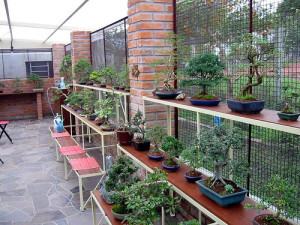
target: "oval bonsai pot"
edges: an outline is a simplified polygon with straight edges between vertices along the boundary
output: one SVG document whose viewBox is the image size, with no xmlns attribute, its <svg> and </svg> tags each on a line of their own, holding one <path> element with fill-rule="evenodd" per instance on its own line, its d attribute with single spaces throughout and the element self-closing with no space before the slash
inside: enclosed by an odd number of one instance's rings
<svg viewBox="0 0 300 225">
<path fill-rule="evenodd" d="M 130 92 L 130 88 L 126 88 L 124 89 L 126 92 Z"/>
<path fill-rule="evenodd" d="M 89 115 L 86 117 L 90 120 L 94 121 L 97 117 L 96 115 Z"/>
<path fill-rule="evenodd" d="M 117 90 L 121 88 L 118 86 L 113 86 L 113 88 Z"/>
<path fill-rule="evenodd" d="M 276 113 L 278 114 L 279 118 L 285 120 L 289 120 L 296 121 L 300 115 L 300 113 L 290 114 L 285 113 L 281 112 Z"/>
<path fill-rule="evenodd" d="M 199 106 L 217 106 L 221 101 L 220 99 L 216 100 L 202 100 L 198 99 L 200 100 L 192 99 L 190 97 L 189 102 L 190 100 L 191 104 Z"/>
<path fill-rule="evenodd" d="M 272 215 L 270 214 L 261 214 L 259 215 L 254 217 L 253 220 L 253 225 L 263 225 L 266 224 L 262 221 L 265 216 Z M 277 219 L 281 222 L 286 222 L 283 224 L 287 224 L 292 225 L 292 224 L 280 218 Z M 260 223 L 261 222 L 263 223 Z"/>
<path fill-rule="evenodd" d="M 87 83 L 87 81 L 79 81 L 77 82 L 81 85 L 86 85 Z"/>
<path fill-rule="evenodd" d="M 123 221 L 125 217 L 127 214 L 121 214 L 117 213 L 112 210 L 111 211 L 114 217 L 118 220 Z"/>
<path fill-rule="evenodd" d="M 193 182 L 194 183 L 196 181 L 200 180 L 202 177 L 203 175 L 202 172 L 200 176 L 198 176 L 194 177 L 196 176 L 188 176 L 187 173 L 184 173 L 184 177 L 186 178 L 188 182 Z"/>
<path fill-rule="evenodd" d="M 157 161 L 159 161 L 163 159 L 164 157 L 164 155 L 157 156 L 153 156 L 148 153 L 147 152 L 147 156 L 151 159 Z"/>
<path fill-rule="evenodd" d="M 100 84 L 101 89 L 102 88 L 106 88 L 106 84 Z"/>
<path fill-rule="evenodd" d="M 164 169 L 168 171 L 177 171 L 179 169 L 180 165 L 180 164 L 175 165 L 177 166 L 173 166 L 171 167 L 164 164 L 164 161 L 161 162 L 163 163 L 161 163 Z"/>
<path fill-rule="evenodd" d="M 249 191 L 245 189 L 241 187 L 240 187 L 243 191 L 227 195 L 221 195 L 208 188 L 203 184 L 201 183 L 205 181 L 205 179 L 202 180 L 197 181 L 195 182 L 199 185 L 199 189 L 204 195 L 212 200 L 218 204 L 222 207 L 227 207 L 231 205 L 237 204 L 241 202 L 245 199 L 245 196 L 248 192 Z"/>
<path fill-rule="evenodd" d="M 93 82 L 92 81 L 88 81 L 86 84 L 86 85 L 93 86 Z"/>
<path fill-rule="evenodd" d="M 124 131 L 116 131 L 117 135 L 118 141 L 121 146 L 126 145 L 130 145 L 132 144 L 132 140 L 134 135 L 129 133 L 130 132 Z"/>
<path fill-rule="evenodd" d="M 175 99 L 178 95 L 182 93 L 182 91 L 175 91 L 171 92 L 163 91 L 156 91 L 155 93 L 158 98 L 161 99 Z"/>
<path fill-rule="evenodd" d="M 132 144 L 136 150 L 141 151 L 146 151 L 150 149 L 150 141 L 147 140 L 143 142 L 136 142 L 135 139 L 132 139 Z"/>
<path fill-rule="evenodd" d="M 230 100 L 230 98 L 227 102 L 228 106 L 232 111 L 244 114 L 256 114 L 260 113 L 263 109 L 265 104 L 265 100 L 261 100 L 250 102 L 245 102 L 234 100 Z"/>
<path fill-rule="evenodd" d="M 103 131 L 111 131 L 115 130 L 115 125 L 113 124 L 108 125 L 106 124 L 101 124 L 100 127 Z"/>
</svg>

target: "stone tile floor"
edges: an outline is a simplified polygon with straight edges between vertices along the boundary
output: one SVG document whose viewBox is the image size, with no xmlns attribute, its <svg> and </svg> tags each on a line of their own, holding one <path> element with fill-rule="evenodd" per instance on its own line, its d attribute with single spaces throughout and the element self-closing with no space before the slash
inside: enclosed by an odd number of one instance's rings
<svg viewBox="0 0 300 225">
<path fill-rule="evenodd" d="M 7 130 L 13 141 L 12 145 L 4 135 L 0 141 L 0 158 L 4 161 L 4 165 L 0 163 L 0 225 L 27 225 L 31 224 L 42 225 L 92 225 L 91 209 L 87 208 L 83 214 L 79 210 L 79 197 L 78 180 L 76 175 L 72 173 L 68 181 L 64 181 L 64 173 L 62 159 L 59 163 L 55 159 L 55 153 L 54 148 L 49 149 L 49 134 L 48 127 L 52 125 L 52 118 L 47 118 L 41 121 L 35 120 L 25 120 L 13 121 L 8 125 Z M 85 190 L 84 196 L 86 200 L 89 195 L 89 190 L 92 190 L 94 186 L 97 182 L 96 178 L 86 178 L 83 183 Z M 90 155 L 97 154 L 97 149 L 89 152 Z"/>
</svg>

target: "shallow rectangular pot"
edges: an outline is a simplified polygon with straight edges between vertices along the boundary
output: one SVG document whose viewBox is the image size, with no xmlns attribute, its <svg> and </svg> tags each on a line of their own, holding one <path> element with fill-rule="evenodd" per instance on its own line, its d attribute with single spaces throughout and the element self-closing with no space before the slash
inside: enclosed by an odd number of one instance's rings
<svg viewBox="0 0 300 225">
<path fill-rule="evenodd" d="M 244 114 L 256 114 L 260 113 L 263 109 L 265 104 L 265 100 L 249 102 L 245 102 L 233 100 L 228 99 L 227 102 L 229 108 L 233 111 Z"/>
</svg>

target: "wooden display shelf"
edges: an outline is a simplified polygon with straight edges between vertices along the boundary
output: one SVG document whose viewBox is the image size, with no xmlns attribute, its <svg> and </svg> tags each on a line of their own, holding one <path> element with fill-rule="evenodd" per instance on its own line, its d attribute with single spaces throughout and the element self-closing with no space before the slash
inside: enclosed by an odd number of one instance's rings
<svg viewBox="0 0 300 225">
<path fill-rule="evenodd" d="M 14 95 L 29 94 L 41 93 L 45 92 L 42 90 L 40 91 L 26 91 L 14 93 L 15 92 L 10 92 L 0 93 L 0 96 Z"/>
<path fill-rule="evenodd" d="M 106 88 L 97 87 L 90 85 L 85 85 L 75 84 L 72 86 L 76 87 L 87 88 L 99 91 L 113 93 L 121 95 L 124 95 L 129 96 L 130 94 L 130 92 L 127 92 L 122 90 L 114 89 L 114 90 Z"/>
<path fill-rule="evenodd" d="M 208 106 L 198 106 L 192 105 L 188 99 L 182 100 L 168 100 L 158 99 L 157 97 L 147 96 L 143 96 L 143 100 L 152 102 L 157 103 L 171 107 L 174 107 L 199 113 L 208 114 L 206 115 L 216 116 L 231 120 L 245 123 L 262 127 L 268 128 L 285 132 L 293 134 L 300 135 L 300 120 L 295 121 L 291 121 L 283 120 L 279 118 L 276 111 L 265 109 L 259 114 L 253 114 L 249 115 L 232 112 L 228 107 L 226 103 L 222 103 L 218 106 L 206 107 Z"/>
<path fill-rule="evenodd" d="M 180 168 L 175 172 L 167 172 L 168 182 L 174 187 L 174 191 L 187 200 L 202 212 L 217 222 L 217 224 L 244 225 L 248 225 L 253 224 L 252 219 L 259 214 L 258 213 L 254 210 L 248 210 L 244 209 L 244 204 L 249 203 L 255 204 L 256 202 L 247 197 L 245 199 L 242 203 L 226 208 L 220 206 L 202 194 L 199 190 L 197 184 L 188 182 L 184 176 L 184 173 L 192 169 L 184 164 L 180 164 Z M 147 155 L 147 151 L 139 151 L 135 150 L 133 146 L 122 146 L 118 145 L 118 153 L 122 152 L 128 156 L 144 168 L 149 172 L 153 172 L 155 167 L 161 170 L 164 170 L 161 164 L 161 161 L 155 161 L 150 159 Z M 260 214 L 265 213 L 271 213 L 267 211 L 262 211 Z"/>
</svg>

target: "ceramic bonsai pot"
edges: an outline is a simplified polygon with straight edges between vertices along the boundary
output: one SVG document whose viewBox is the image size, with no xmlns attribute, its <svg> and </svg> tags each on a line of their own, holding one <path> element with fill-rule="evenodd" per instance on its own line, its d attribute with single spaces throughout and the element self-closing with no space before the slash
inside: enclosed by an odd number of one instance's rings
<svg viewBox="0 0 300 225">
<path fill-rule="evenodd" d="M 164 157 L 164 155 L 156 156 L 150 155 L 148 152 L 147 155 L 150 159 L 157 161 L 159 161 L 163 159 Z"/>
<path fill-rule="evenodd" d="M 248 192 L 249 191 L 245 189 L 241 187 L 240 187 L 243 191 L 227 195 L 221 195 L 208 188 L 203 184 L 201 183 L 205 181 L 205 179 L 202 180 L 197 181 L 195 182 L 199 185 L 199 189 L 204 195 L 212 200 L 218 204 L 222 207 L 227 207 L 231 205 L 237 204 L 241 202 L 245 199 L 245 196 Z"/>
<path fill-rule="evenodd" d="M 95 115 L 88 115 L 87 117 L 88 119 L 93 121 L 94 120 L 98 117 Z"/>
<path fill-rule="evenodd" d="M 104 131 L 111 131 L 115 130 L 115 125 L 111 124 L 113 125 L 109 125 L 105 124 L 106 125 L 102 124 L 101 123 L 100 128 Z"/>
<path fill-rule="evenodd" d="M 164 161 L 161 162 L 163 163 L 161 163 L 164 169 L 168 171 L 176 171 L 180 168 L 180 164 L 178 164 L 175 166 L 171 167 L 164 164 Z"/>
<path fill-rule="evenodd" d="M 141 151 L 148 151 L 150 148 L 150 141 L 138 142 L 137 143 L 135 139 L 132 139 L 132 144 L 136 150 Z"/>
<path fill-rule="evenodd" d="M 113 86 L 114 89 L 119 90 L 121 88 L 118 86 Z"/>
<path fill-rule="evenodd" d="M 269 215 L 271 214 L 261 214 L 259 215 L 254 217 L 253 220 L 253 225 L 263 225 L 266 224 L 262 221 L 264 217 Z M 286 224 L 292 225 L 292 224 L 280 218 L 278 219 L 280 222 L 284 222 L 284 224 L 288 225 Z"/>
<path fill-rule="evenodd" d="M 85 84 L 88 85 L 93 86 L 93 82 L 91 81 L 89 81 Z"/>
<path fill-rule="evenodd" d="M 118 140 L 120 145 L 122 146 L 125 145 L 130 145 L 132 144 L 132 140 L 134 135 L 129 133 L 130 132 L 124 131 L 116 131 Z"/>
<path fill-rule="evenodd" d="M 106 84 L 100 84 L 100 87 L 105 88 L 106 88 Z"/>
<path fill-rule="evenodd" d="M 87 81 L 79 81 L 78 83 L 81 85 L 86 85 L 87 83 Z"/>
<path fill-rule="evenodd" d="M 189 102 L 190 100 L 191 104 L 199 106 L 217 106 L 221 101 L 220 99 L 216 100 L 201 100 L 191 99 L 190 97 Z"/>
<path fill-rule="evenodd" d="M 112 213 L 117 220 L 123 221 L 125 217 L 127 214 L 122 214 L 116 213 L 112 210 L 111 209 Z"/>
<path fill-rule="evenodd" d="M 130 92 L 130 88 L 126 88 L 124 89 L 126 92 Z"/>
<path fill-rule="evenodd" d="M 265 104 L 265 100 L 262 100 L 250 102 L 245 102 L 234 100 L 227 100 L 228 107 L 233 111 L 236 112 L 243 114 L 256 114 L 260 113 L 263 109 Z"/>
<path fill-rule="evenodd" d="M 290 120 L 295 121 L 299 118 L 300 114 L 300 113 L 290 114 L 285 113 L 281 112 L 279 112 L 277 113 L 280 119 L 286 120 Z"/>
<path fill-rule="evenodd" d="M 182 91 L 175 91 L 171 92 L 161 91 L 156 91 L 155 93 L 158 98 L 161 99 L 175 99 L 178 95 L 182 93 Z"/>
<path fill-rule="evenodd" d="M 196 181 L 200 180 L 202 177 L 203 176 L 202 172 L 200 176 L 188 176 L 187 173 L 184 173 L 184 177 L 186 178 L 188 182 L 193 182 L 194 183 Z"/>
</svg>

